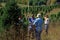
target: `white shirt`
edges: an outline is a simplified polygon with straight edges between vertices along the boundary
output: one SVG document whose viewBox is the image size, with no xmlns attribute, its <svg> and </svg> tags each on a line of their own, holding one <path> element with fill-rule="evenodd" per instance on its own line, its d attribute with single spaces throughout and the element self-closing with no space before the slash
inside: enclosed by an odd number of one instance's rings
<svg viewBox="0 0 60 40">
<path fill-rule="evenodd" d="M 49 24 L 49 18 L 46 18 L 44 22 L 44 24 Z"/>
</svg>

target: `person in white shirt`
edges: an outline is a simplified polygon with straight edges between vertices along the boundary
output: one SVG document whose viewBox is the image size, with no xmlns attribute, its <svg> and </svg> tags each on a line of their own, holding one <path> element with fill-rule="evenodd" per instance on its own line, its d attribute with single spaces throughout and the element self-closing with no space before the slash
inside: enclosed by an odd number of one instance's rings
<svg viewBox="0 0 60 40">
<path fill-rule="evenodd" d="M 47 14 L 44 18 L 45 20 L 44 21 L 44 25 L 46 34 L 48 34 L 49 22 L 49 18 Z"/>
</svg>

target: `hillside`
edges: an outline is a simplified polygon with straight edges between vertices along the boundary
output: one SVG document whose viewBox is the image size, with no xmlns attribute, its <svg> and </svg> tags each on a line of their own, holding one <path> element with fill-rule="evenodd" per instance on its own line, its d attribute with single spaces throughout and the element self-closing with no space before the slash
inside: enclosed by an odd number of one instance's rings
<svg viewBox="0 0 60 40">
<path fill-rule="evenodd" d="M 35 36 L 34 39 L 31 38 L 31 35 L 30 36 L 28 36 L 29 34 L 28 35 L 29 31 L 28 31 L 28 28 L 31 25 L 29 24 L 28 20 L 25 19 L 28 19 L 28 17 L 32 17 L 33 14 L 36 17 L 36 16 L 39 13 L 43 14 L 41 15 L 43 19 L 44 17 L 47 14 L 49 15 L 49 19 L 50 19 L 49 30 L 48 30 L 49 32 L 47 36 L 45 32 L 45 29 L 44 29 L 44 22 L 42 27 L 43 27 L 43 30 L 42 30 L 42 35 L 41 35 L 42 37 L 41 38 L 42 38 L 42 40 L 60 40 L 60 13 L 57 12 L 60 12 L 60 5 L 56 4 L 55 2 L 56 2 L 56 0 L 11 0 L 9 2 L 5 2 L 8 0 L 5 1 L 3 0 L 4 1 L 0 0 L 0 1 L 2 1 L 2 2 L 0 2 L 0 14 L 1 16 L 0 16 L 0 40 L 36 40 Z M 51 16 L 51 14 L 53 15 Z M 53 14 L 56 14 L 56 15 Z M 6 4 L 6 3 L 8 3 Z M 28 3 L 30 3 L 28 4 Z M 5 5 L 7 5 L 5 6 Z M 16 1 L 16 2 L 15 2 Z M 47 1 L 47 2 L 46 1 Z M 47 3 L 47 4 L 46 4 Z M 55 4 L 54 3 L 55 3 Z M 58 15 L 57 14 L 58 14 Z M 56 15 L 57 15 L 57 16 Z M 30 39 L 29 39 L 30 38 Z"/>
<path fill-rule="evenodd" d="M 58 14 L 56 13 L 60 12 L 60 8 L 56 8 L 52 10 L 48 13 L 47 12 L 48 15 L 53 14 Z"/>
</svg>

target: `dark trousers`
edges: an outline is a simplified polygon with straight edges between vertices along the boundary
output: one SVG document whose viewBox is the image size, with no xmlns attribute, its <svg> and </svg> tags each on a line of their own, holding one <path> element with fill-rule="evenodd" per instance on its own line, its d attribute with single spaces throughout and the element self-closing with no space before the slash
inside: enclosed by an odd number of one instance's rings
<svg viewBox="0 0 60 40">
<path fill-rule="evenodd" d="M 47 35 L 48 33 L 48 26 L 49 28 L 48 24 L 45 24 L 45 31 Z"/>
<path fill-rule="evenodd" d="M 35 31 L 36 36 L 36 40 L 41 40 L 41 35 L 42 31 L 38 32 L 39 31 Z"/>
</svg>

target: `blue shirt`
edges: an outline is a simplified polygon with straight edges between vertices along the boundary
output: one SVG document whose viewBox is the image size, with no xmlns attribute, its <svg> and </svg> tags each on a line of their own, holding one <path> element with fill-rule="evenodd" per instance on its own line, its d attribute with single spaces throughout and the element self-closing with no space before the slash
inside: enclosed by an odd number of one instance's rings
<svg viewBox="0 0 60 40">
<path fill-rule="evenodd" d="M 33 23 L 35 19 L 36 18 L 32 18 L 32 17 L 28 19 L 30 23 Z"/>
<path fill-rule="evenodd" d="M 29 21 L 29 28 L 28 26 L 29 29 L 33 27 L 30 25 L 33 25 L 35 18 L 32 18 L 32 17 L 28 19 Z"/>
<path fill-rule="evenodd" d="M 43 19 L 42 18 L 38 18 L 34 21 L 33 25 L 37 26 L 36 27 L 36 31 L 42 31 L 42 29 Z"/>
</svg>

